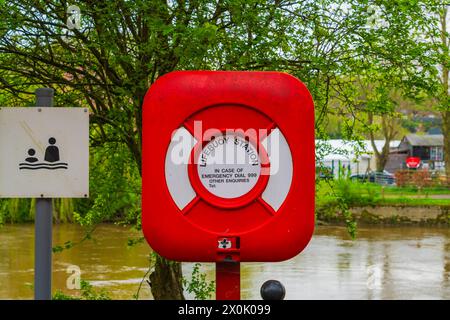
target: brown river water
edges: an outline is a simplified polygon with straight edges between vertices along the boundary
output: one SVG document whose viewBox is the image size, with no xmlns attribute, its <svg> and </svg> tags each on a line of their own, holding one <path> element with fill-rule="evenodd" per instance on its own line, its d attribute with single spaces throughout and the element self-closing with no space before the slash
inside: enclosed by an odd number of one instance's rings
<svg viewBox="0 0 450 320">
<path fill-rule="evenodd" d="M 450 299 L 450 228 L 386 227 L 359 228 L 357 240 L 351 240 L 344 227 L 319 226 L 307 248 L 298 256 L 288 261 L 277 263 L 242 263 L 242 299 L 260 299 L 259 290 L 264 280 L 275 279 L 281 281 L 286 287 L 286 299 Z M 68 267 L 75 265 L 81 269 L 81 278 L 90 282 L 97 291 L 103 289 L 114 299 L 132 299 L 149 267 L 149 254 L 151 250 L 145 242 L 128 248 L 127 239 L 140 237 L 139 233 L 128 228 L 111 224 L 97 226 L 92 238 L 53 256 L 53 291 L 59 290 L 70 295 L 77 295 L 79 291 L 67 289 Z M 0 299 L 33 299 L 34 227 L 31 223 L 18 225 L 5 225 L 0 227 Z M 85 235 L 78 225 L 54 225 L 53 243 L 61 245 L 68 241 L 78 242 Z M 152 299 L 148 285 L 144 282 L 139 293 L 139 299 Z M 214 264 L 202 264 L 202 269 L 211 281 L 214 277 Z M 183 272 L 188 279 L 191 275 L 193 264 L 183 263 Z M 194 298 L 187 293 L 188 300 Z"/>
</svg>

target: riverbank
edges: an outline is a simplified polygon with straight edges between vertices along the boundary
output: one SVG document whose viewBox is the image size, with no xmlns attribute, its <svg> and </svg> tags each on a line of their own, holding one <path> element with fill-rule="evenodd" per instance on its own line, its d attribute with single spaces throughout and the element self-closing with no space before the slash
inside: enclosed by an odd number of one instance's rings
<svg viewBox="0 0 450 320">
<path fill-rule="evenodd" d="M 359 224 L 406 225 L 429 226 L 439 226 L 450 227 L 450 205 L 422 206 L 410 206 L 398 205 L 357 206 L 348 208 L 353 217 Z M 337 204 L 332 204 L 316 208 L 316 216 L 319 224 L 341 224 L 345 222 L 341 207 Z"/>
<path fill-rule="evenodd" d="M 406 225 L 431 226 L 450 226 L 450 189 L 441 187 L 437 188 L 425 188 L 419 189 L 411 187 L 381 186 L 371 183 L 359 183 L 344 179 L 331 181 L 320 181 L 316 186 L 316 216 L 319 224 L 343 224 L 348 216 L 344 217 L 344 208 L 348 209 L 354 219 L 360 224 Z"/>
</svg>

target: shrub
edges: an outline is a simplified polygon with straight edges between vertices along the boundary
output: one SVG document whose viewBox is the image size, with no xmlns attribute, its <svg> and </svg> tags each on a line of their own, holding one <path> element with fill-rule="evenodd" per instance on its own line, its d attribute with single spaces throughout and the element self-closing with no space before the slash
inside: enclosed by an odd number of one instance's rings
<svg viewBox="0 0 450 320">
<path fill-rule="evenodd" d="M 60 291 L 56 291 L 52 298 L 52 300 L 111 300 L 111 298 L 107 292 L 103 290 L 99 292 L 95 291 L 93 287 L 88 281 L 82 280 L 81 281 L 80 296 L 73 296 L 67 295 Z"/>
<path fill-rule="evenodd" d="M 211 298 L 212 294 L 215 290 L 215 281 L 206 281 L 206 274 L 201 272 L 200 273 L 200 269 L 201 263 L 196 263 L 193 268 L 191 280 L 183 279 L 183 284 L 186 289 L 189 293 L 195 293 L 195 300 L 205 300 Z"/>
<path fill-rule="evenodd" d="M 416 170 L 412 175 L 412 183 L 416 186 L 421 189 L 425 187 L 430 187 L 432 183 L 430 172 L 427 170 Z"/>
<path fill-rule="evenodd" d="M 435 186 L 438 180 L 432 178 L 430 171 L 426 170 L 400 170 L 395 173 L 396 183 L 398 187 L 414 187 L 420 189 L 427 187 Z"/>
</svg>

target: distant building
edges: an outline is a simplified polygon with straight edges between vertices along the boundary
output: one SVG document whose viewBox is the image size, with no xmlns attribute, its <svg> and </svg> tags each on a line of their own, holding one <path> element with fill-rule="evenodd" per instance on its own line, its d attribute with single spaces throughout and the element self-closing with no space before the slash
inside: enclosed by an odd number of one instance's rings
<svg viewBox="0 0 450 320">
<path fill-rule="evenodd" d="M 340 175 L 363 174 L 372 171 L 376 171 L 376 159 L 372 145 L 371 140 L 355 141 L 351 141 L 339 139 L 334 139 L 330 140 L 316 140 L 316 161 L 318 167 L 322 166 L 328 168 L 330 173 L 337 178 Z M 385 143 L 385 140 L 374 140 L 375 144 L 378 150 L 381 151 Z M 398 147 L 400 140 L 390 141 L 390 148 Z"/>
<path fill-rule="evenodd" d="M 386 166 L 386 170 L 392 172 L 406 168 L 406 159 L 409 157 L 416 157 L 420 158 L 422 163 L 421 168 L 427 168 L 431 170 L 444 170 L 444 154 L 443 149 L 444 147 L 443 134 L 427 135 L 407 134 L 401 141 L 397 148 L 392 148 L 390 154 L 388 162 Z"/>
</svg>

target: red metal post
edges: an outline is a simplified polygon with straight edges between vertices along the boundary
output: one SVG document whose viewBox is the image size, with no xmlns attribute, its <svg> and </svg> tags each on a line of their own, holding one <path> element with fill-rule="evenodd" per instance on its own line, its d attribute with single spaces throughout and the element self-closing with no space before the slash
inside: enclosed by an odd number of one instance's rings
<svg viewBox="0 0 450 320">
<path fill-rule="evenodd" d="M 240 262 L 216 262 L 216 300 L 240 300 Z"/>
</svg>

